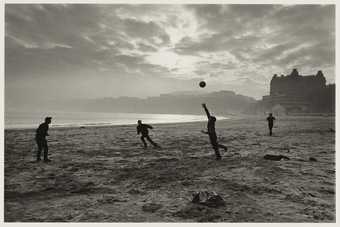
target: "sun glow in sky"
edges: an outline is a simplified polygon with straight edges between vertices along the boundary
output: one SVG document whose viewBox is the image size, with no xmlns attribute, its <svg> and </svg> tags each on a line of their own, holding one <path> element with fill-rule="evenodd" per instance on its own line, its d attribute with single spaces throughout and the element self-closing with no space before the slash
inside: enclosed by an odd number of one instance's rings
<svg viewBox="0 0 340 227">
<path fill-rule="evenodd" d="M 187 55 L 180 55 L 174 52 L 167 50 L 162 50 L 155 53 L 153 53 L 146 57 L 146 61 L 150 62 L 149 63 L 162 66 L 166 68 L 170 71 L 175 72 L 176 75 L 185 77 L 186 75 L 191 73 L 196 69 L 196 65 L 201 59 L 197 57 L 191 55 L 185 56 Z"/>
</svg>

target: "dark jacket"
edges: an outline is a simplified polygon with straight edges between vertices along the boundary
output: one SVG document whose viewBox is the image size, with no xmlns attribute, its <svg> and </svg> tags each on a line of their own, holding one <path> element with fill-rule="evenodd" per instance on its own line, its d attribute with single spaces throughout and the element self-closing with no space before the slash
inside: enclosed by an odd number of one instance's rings
<svg viewBox="0 0 340 227">
<path fill-rule="evenodd" d="M 208 120 L 207 128 L 209 136 L 210 135 L 216 135 L 215 126 L 215 121 L 211 120 Z"/>
<path fill-rule="evenodd" d="M 147 136 L 148 134 L 148 128 L 151 129 L 153 129 L 153 127 L 147 124 L 140 124 L 142 125 L 138 125 L 137 128 L 137 134 L 140 134 L 141 132 L 142 136 Z"/>
<path fill-rule="evenodd" d="M 45 139 L 46 136 L 48 136 L 48 132 L 47 134 L 49 127 L 50 126 L 46 123 L 41 123 L 43 124 L 40 124 L 38 128 L 36 130 L 36 139 Z"/>
<path fill-rule="evenodd" d="M 276 117 L 270 116 L 268 117 L 267 118 L 268 124 L 269 126 L 273 126 L 273 125 L 275 118 Z"/>
</svg>

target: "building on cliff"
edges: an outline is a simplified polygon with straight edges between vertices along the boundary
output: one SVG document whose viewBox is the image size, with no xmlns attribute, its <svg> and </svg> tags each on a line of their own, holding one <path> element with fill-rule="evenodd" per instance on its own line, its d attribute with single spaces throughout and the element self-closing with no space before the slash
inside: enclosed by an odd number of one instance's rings
<svg viewBox="0 0 340 227">
<path fill-rule="evenodd" d="M 321 70 L 315 75 L 310 75 L 304 76 L 300 75 L 296 68 L 287 76 L 282 75 L 280 76 L 274 75 L 270 83 L 270 94 L 266 96 L 259 102 L 259 106 L 262 110 L 275 112 L 279 110 L 280 112 L 291 113 L 335 113 L 335 84 L 326 85 L 326 80 Z"/>
</svg>

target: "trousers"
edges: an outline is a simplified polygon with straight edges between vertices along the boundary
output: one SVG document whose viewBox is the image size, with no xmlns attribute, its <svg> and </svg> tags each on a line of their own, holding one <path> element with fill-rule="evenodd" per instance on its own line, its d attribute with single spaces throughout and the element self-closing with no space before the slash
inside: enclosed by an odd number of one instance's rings
<svg viewBox="0 0 340 227">
<path fill-rule="evenodd" d="M 48 149 L 47 140 L 44 138 L 36 138 L 36 142 L 38 146 L 37 156 L 37 160 L 41 160 L 41 153 L 43 149 L 44 152 L 44 160 L 47 160 L 48 158 Z"/>
<path fill-rule="evenodd" d="M 145 137 L 153 146 L 158 147 L 158 144 L 153 141 L 152 140 L 149 136 L 150 135 L 143 135 L 142 134 L 141 139 L 144 145 L 144 147 L 147 147 L 147 142 L 146 144 Z"/>
</svg>

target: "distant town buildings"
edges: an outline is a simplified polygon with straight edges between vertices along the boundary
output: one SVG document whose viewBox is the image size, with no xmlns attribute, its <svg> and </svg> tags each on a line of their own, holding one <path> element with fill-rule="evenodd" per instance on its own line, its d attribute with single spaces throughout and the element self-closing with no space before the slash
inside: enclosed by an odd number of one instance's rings
<svg viewBox="0 0 340 227">
<path fill-rule="evenodd" d="M 285 76 L 283 75 L 279 76 L 275 73 L 270 83 L 270 94 L 263 97 L 259 104 L 260 109 L 273 112 L 296 113 L 335 113 L 335 84 L 326 85 L 326 80 L 321 70 L 316 73 L 316 75 L 308 75 L 304 76 L 300 75 L 296 68 L 290 74 Z"/>
</svg>

